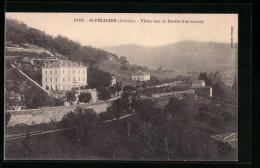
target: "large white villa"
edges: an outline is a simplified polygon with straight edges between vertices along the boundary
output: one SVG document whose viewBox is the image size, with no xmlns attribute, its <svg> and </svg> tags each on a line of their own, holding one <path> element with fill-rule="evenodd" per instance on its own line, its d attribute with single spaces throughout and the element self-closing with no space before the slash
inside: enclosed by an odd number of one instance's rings
<svg viewBox="0 0 260 168">
<path fill-rule="evenodd" d="M 73 62 L 66 60 L 62 60 L 55 62 L 42 67 L 42 87 L 47 90 L 52 90 L 56 91 L 69 90 L 75 87 L 79 87 L 87 85 L 87 67 L 82 65 L 82 63 Z"/>
</svg>

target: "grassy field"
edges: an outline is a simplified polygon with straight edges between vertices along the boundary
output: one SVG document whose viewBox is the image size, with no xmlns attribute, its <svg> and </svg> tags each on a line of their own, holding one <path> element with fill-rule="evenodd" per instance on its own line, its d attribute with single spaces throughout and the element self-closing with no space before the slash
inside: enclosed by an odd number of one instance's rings
<svg viewBox="0 0 260 168">
<path fill-rule="evenodd" d="M 123 84 L 136 86 L 136 85 L 140 84 L 140 82 L 134 81 L 131 80 L 131 72 L 129 71 L 124 71 L 120 70 L 121 64 L 108 60 L 103 60 L 99 65 L 98 67 L 99 69 L 107 72 L 116 77 L 119 82 L 120 80 Z M 154 76 L 160 80 L 162 81 L 166 79 L 173 79 L 180 75 L 181 75 L 184 77 L 190 77 L 191 80 L 194 80 L 198 78 L 198 75 L 196 74 L 191 74 L 185 73 L 178 71 L 160 71 L 148 70 L 147 73 L 148 73 L 152 76 Z M 133 67 L 133 65 L 128 65 L 129 69 Z"/>
<path fill-rule="evenodd" d="M 119 63 L 107 60 L 103 60 L 99 65 L 99 69 L 109 73 L 114 76 L 115 76 L 118 81 L 120 81 L 125 84 L 133 84 L 131 80 L 131 73 L 129 72 L 121 71 L 120 69 L 121 65 Z"/>
</svg>

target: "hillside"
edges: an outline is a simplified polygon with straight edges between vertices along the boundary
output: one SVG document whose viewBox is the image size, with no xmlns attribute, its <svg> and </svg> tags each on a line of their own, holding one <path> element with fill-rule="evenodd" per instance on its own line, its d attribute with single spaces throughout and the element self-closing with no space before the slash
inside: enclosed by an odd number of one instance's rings
<svg viewBox="0 0 260 168">
<path fill-rule="evenodd" d="M 109 58 L 110 53 L 104 51 L 90 46 L 83 46 L 77 42 L 71 40 L 66 37 L 59 35 L 56 37 L 50 36 L 52 35 L 47 34 L 43 31 L 30 27 L 23 23 L 17 20 L 6 18 L 6 31 L 5 33 L 6 47 L 15 47 L 17 52 L 17 49 L 22 50 L 21 47 L 24 50 L 28 49 L 41 50 L 47 51 L 56 56 L 64 56 L 70 60 L 83 62 L 85 64 L 97 64 L 100 60 Z"/>
<path fill-rule="evenodd" d="M 40 30 L 33 28 L 29 27 L 25 24 L 17 20 L 6 18 L 6 51 L 5 55 L 9 62 L 15 61 L 12 59 L 17 59 L 25 57 L 33 58 L 37 58 L 33 65 L 29 65 L 31 60 L 27 60 L 26 67 L 21 65 L 21 70 L 27 72 L 33 72 L 35 68 L 40 69 L 38 68 L 44 65 L 44 60 L 41 62 L 39 58 L 52 59 L 49 58 L 50 54 L 45 54 L 47 52 L 52 54 L 59 59 L 68 59 L 72 61 L 81 62 L 88 67 L 93 66 L 97 67 L 101 70 L 109 73 L 117 78 L 117 80 L 122 82 L 125 84 L 129 84 L 136 85 L 137 83 L 131 81 L 131 73 L 141 71 L 147 68 L 142 66 L 143 62 L 137 62 L 138 66 L 134 65 L 128 64 L 128 60 L 124 60 L 127 62 L 127 70 L 121 70 L 122 62 L 125 58 L 120 57 L 120 54 L 115 54 L 105 51 L 101 49 L 94 48 L 90 46 L 83 46 L 77 42 L 71 40 L 66 37 L 60 35 L 56 37 L 51 36 Z M 146 70 L 154 76 L 161 80 L 168 78 L 173 78 L 180 74 L 173 72 L 162 72 L 158 73 Z M 144 49 L 140 46 L 140 50 L 135 50 L 136 46 L 132 46 L 132 48 L 128 48 L 125 52 L 134 53 L 140 52 Z M 29 73 L 28 75 L 35 80 L 41 85 L 41 80 L 40 73 L 37 73 L 37 80 L 34 78 L 34 74 Z"/>
<path fill-rule="evenodd" d="M 179 70 L 202 71 L 234 71 L 236 67 L 234 66 L 237 56 L 237 43 L 234 48 L 235 49 L 230 48 L 230 44 L 209 42 L 185 41 L 176 43 L 162 46 L 152 47 L 145 47 L 137 45 L 124 45 L 105 48 L 103 49 L 120 56 L 126 56 L 130 63 L 144 65 L 150 67 L 156 67 L 162 66 L 167 69 L 172 70 Z"/>
</svg>

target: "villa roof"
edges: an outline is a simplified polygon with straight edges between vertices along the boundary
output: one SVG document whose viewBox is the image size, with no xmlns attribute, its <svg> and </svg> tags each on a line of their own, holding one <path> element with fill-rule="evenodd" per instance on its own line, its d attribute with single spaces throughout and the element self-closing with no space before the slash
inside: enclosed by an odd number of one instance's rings
<svg viewBox="0 0 260 168">
<path fill-rule="evenodd" d="M 69 67 L 85 67 L 87 66 L 83 66 L 82 63 L 73 62 L 66 60 L 60 60 L 56 62 L 54 62 L 48 66 L 44 66 L 41 68 L 54 68 Z"/>
<path fill-rule="evenodd" d="M 135 72 L 137 73 L 133 73 L 132 76 L 139 75 L 150 75 L 150 74 L 143 72 Z"/>
</svg>

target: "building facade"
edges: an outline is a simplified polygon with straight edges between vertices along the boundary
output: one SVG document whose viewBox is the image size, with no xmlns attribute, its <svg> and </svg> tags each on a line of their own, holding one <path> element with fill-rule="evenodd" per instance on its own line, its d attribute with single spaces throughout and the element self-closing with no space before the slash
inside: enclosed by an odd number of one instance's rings
<svg viewBox="0 0 260 168">
<path fill-rule="evenodd" d="M 192 88 L 195 92 L 196 95 L 203 96 L 207 96 L 212 97 L 212 87 L 207 86 L 205 87 L 194 87 Z"/>
<path fill-rule="evenodd" d="M 192 87 L 191 87 L 195 92 L 196 95 L 203 96 L 207 96 L 212 97 L 212 87 L 208 86 L 205 86 L 205 84 L 204 80 L 196 80 L 192 82 Z"/>
<path fill-rule="evenodd" d="M 116 79 L 113 75 L 111 81 L 111 86 L 116 85 L 117 80 Z"/>
<path fill-rule="evenodd" d="M 140 73 L 135 73 L 137 74 L 132 74 L 132 81 L 149 81 L 150 79 L 150 74 Z"/>
<path fill-rule="evenodd" d="M 192 82 L 192 87 L 205 87 L 205 81 L 203 80 L 196 80 Z"/>
<path fill-rule="evenodd" d="M 61 91 L 66 90 L 70 90 L 73 88 L 75 88 L 88 85 L 87 84 L 87 67 L 82 65 L 82 63 L 70 62 L 72 61 L 65 60 L 62 60 L 55 62 L 46 66 L 42 67 L 42 87 L 47 90 Z"/>
</svg>

